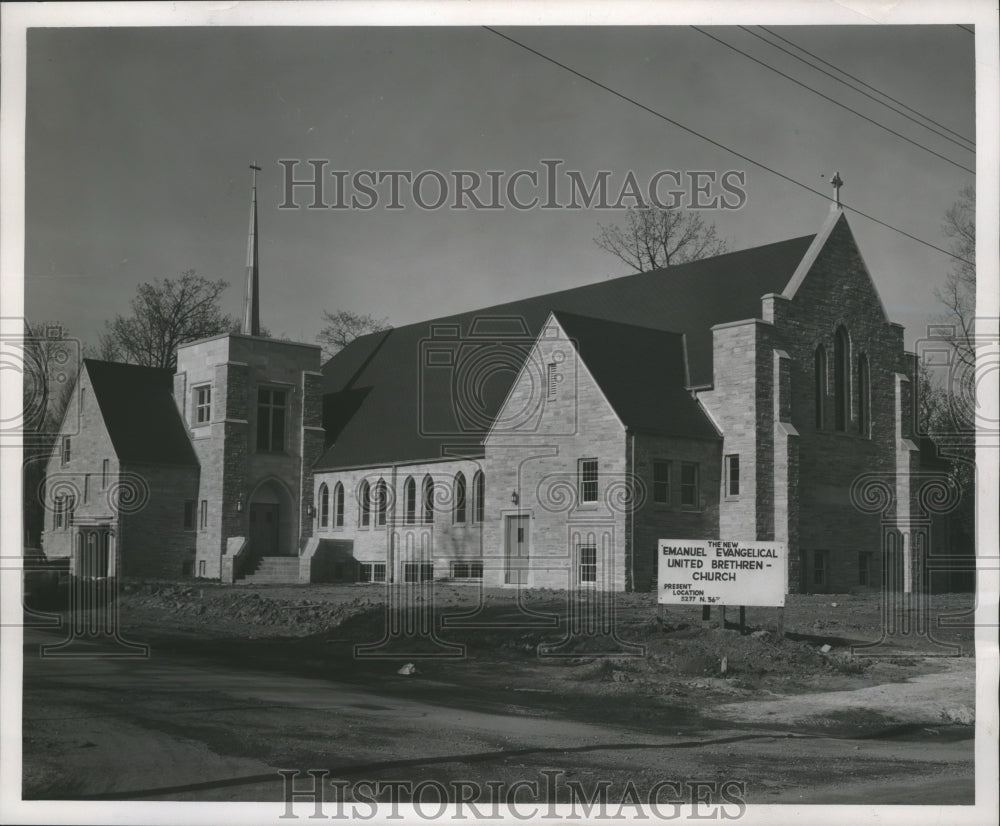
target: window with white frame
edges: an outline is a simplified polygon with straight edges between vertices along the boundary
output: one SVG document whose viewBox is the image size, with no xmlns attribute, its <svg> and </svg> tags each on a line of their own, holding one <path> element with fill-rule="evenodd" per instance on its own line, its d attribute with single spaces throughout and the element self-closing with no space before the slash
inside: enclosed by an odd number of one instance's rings
<svg viewBox="0 0 1000 826">
<path fill-rule="evenodd" d="M 333 522 L 334 528 L 342 528 L 344 525 L 344 504 L 345 502 L 344 487 L 339 481 L 335 486 L 334 491 L 333 507 L 334 507 Z"/>
<path fill-rule="evenodd" d="M 433 523 L 434 519 L 434 484 L 431 475 L 426 475 L 423 481 L 423 523 L 428 524 Z"/>
<path fill-rule="evenodd" d="M 62 440 L 61 449 L 61 464 L 64 465 L 68 464 L 71 460 L 71 438 L 68 436 L 64 436 Z"/>
<path fill-rule="evenodd" d="M 201 424 L 209 423 L 211 420 L 211 386 L 206 384 L 193 388 L 195 404 L 195 424 Z"/>
<path fill-rule="evenodd" d="M 359 493 L 359 522 L 361 527 L 369 527 L 371 523 L 371 488 L 370 484 L 367 480 L 363 480 L 360 486 Z"/>
<path fill-rule="evenodd" d="M 580 545 L 578 548 L 578 580 L 579 584 L 594 584 L 597 580 L 597 550 L 596 545 Z"/>
<path fill-rule="evenodd" d="M 658 460 L 653 462 L 653 502 L 659 504 L 670 504 L 671 498 L 671 462 L 666 460 Z"/>
<path fill-rule="evenodd" d="M 725 456 L 725 465 L 724 469 L 725 477 L 725 495 L 731 498 L 740 496 L 740 456 L 735 454 Z"/>
<path fill-rule="evenodd" d="M 320 487 L 318 492 L 319 504 L 319 528 L 327 528 L 329 525 L 330 507 L 329 488 L 324 482 Z"/>
<path fill-rule="evenodd" d="M 699 467 L 697 463 L 687 462 L 681 462 L 681 468 L 680 489 L 681 503 L 682 507 L 695 508 L 699 507 Z"/>
<path fill-rule="evenodd" d="M 404 524 L 413 525 L 416 520 L 416 484 L 413 477 L 408 477 L 404 484 Z"/>
<path fill-rule="evenodd" d="M 376 524 L 379 528 L 385 526 L 387 521 L 388 497 L 388 492 L 387 485 L 384 479 L 379 479 L 376 486 Z"/>
<path fill-rule="evenodd" d="M 467 500 L 466 479 L 464 474 L 460 472 L 455 476 L 454 507 L 454 522 L 457 524 L 464 524 L 467 520 Z"/>
<path fill-rule="evenodd" d="M 417 563 L 409 562 L 404 564 L 403 569 L 403 582 L 410 583 L 430 581 L 434 578 L 434 564 L 425 562 Z"/>
<path fill-rule="evenodd" d="M 386 580 L 386 563 L 382 562 L 363 562 L 359 564 L 359 581 L 363 583 L 384 583 Z"/>
<path fill-rule="evenodd" d="M 455 561 L 451 563 L 451 575 L 453 579 L 462 580 L 483 580 L 483 562 L 478 560 L 476 561 Z"/>
<path fill-rule="evenodd" d="M 475 523 L 481 523 L 484 521 L 485 503 L 485 479 L 484 474 L 481 470 L 476 472 L 473 478 L 474 498 L 474 506 L 473 510 Z"/>
<path fill-rule="evenodd" d="M 579 459 L 578 470 L 578 494 L 579 502 L 584 503 L 598 502 L 598 460 L 594 458 Z"/>
</svg>

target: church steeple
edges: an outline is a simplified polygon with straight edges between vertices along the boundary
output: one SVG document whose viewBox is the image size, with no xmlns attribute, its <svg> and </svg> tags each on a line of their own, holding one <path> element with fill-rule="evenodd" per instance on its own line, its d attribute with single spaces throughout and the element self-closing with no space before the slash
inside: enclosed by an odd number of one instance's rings
<svg viewBox="0 0 1000 826">
<path fill-rule="evenodd" d="M 251 183 L 251 202 L 247 258 L 247 274 L 244 316 L 242 332 L 247 335 L 260 336 L 259 303 L 259 281 L 257 225 L 256 174 L 261 168 L 252 163 L 250 167 L 252 176 Z"/>
</svg>

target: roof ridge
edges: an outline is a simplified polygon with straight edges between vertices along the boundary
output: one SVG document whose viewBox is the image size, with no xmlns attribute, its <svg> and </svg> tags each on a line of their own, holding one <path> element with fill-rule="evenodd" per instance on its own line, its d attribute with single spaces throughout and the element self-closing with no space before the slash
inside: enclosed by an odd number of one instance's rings
<svg viewBox="0 0 1000 826">
<path fill-rule="evenodd" d="M 487 314 L 498 308 L 528 300 L 535 301 L 593 287 L 604 286 L 611 282 L 619 282 L 666 272 L 677 273 L 678 271 L 734 256 L 758 252 L 780 245 L 791 244 L 816 237 L 817 233 L 808 233 L 804 235 L 756 246 L 728 252 L 718 255 L 656 269 L 620 275 L 598 281 L 591 281 L 543 293 L 521 296 L 484 307 L 476 307 L 455 311 L 447 315 L 421 319 L 392 329 L 400 332 L 407 329 L 470 314 Z M 359 336 L 357 340 L 364 340 L 379 333 L 375 332 Z"/>
</svg>

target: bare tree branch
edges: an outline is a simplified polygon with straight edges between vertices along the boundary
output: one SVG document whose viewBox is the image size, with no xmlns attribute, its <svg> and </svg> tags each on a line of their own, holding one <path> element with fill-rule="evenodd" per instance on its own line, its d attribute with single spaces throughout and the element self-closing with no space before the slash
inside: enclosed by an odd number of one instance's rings
<svg viewBox="0 0 1000 826">
<path fill-rule="evenodd" d="M 362 335 L 392 329 L 386 318 L 379 319 L 369 314 L 358 314 L 343 310 L 335 313 L 325 311 L 323 315 L 324 327 L 317 336 L 317 342 L 321 344 L 325 355 L 329 357 L 337 353 L 355 339 Z"/>
<path fill-rule="evenodd" d="M 610 253 L 638 272 L 646 272 L 721 254 L 727 251 L 727 243 L 717 237 L 715 226 L 706 223 L 698 213 L 686 213 L 679 209 L 662 209 L 650 207 L 631 207 L 627 211 L 622 225 L 599 225 L 600 231 L 594 242 L 601 248 Z"/>
</svg>

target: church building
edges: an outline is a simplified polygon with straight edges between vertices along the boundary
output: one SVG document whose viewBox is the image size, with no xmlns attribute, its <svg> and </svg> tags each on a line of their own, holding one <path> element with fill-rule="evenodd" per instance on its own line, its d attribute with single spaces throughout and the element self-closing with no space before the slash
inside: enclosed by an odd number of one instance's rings
<svg viewBox="0 0 1000 826">
<path fill-rule="evenodd" d="M 921 461 L 913 433 L 914 358 L 903 349 L 903 327 L 890 321 L 842 209 L 836 203 L 816 234 L 365 335 L 322 364 L 320 347 L 260 336 L 255 201 L 253 194 L 244 329 L 180 346 L 175 371 L 85 360 L 58 446 L 48 465 L 45 554 L 69 558 L 77 576 L 201 577 L 223 581 L 404 583 L 432 579 L 481 583 L 486 586 L 649 590 L 655 586 L 657 539 L 675 537 L 787 542 L 790 591 L 835 592 L 880 585 L 886 520 L 906 536 L 913 514 L 909 481 Z M 865 512 L 851 491 L 858 478 L 875 472 L 887 479 L 891 502 L 883 513 Z M 912 553 L 904 540 L 901 582 L 912 589 Z"/>
</svg>

